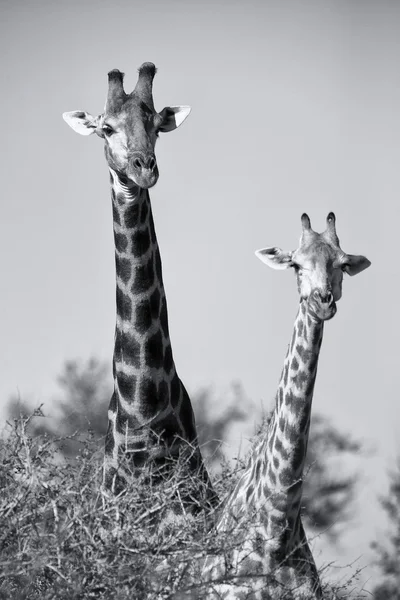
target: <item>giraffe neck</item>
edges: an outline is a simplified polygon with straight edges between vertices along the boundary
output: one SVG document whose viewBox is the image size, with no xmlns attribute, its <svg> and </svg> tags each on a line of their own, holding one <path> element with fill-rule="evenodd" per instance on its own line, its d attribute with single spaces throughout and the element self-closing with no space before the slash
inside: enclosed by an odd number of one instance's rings
<svg viewBox="0 0 400 600">
<path fill-rule="evenodd" d="M 114 391 L 109 410 L 109 428 L 106 444 L 106 480 L 107 476 L 107 462 L 115 468 L 119 465 L 119 454 L 124 453 L 133 453 L 135 466 L 143 464 L 149 456 L 151 445 L 156 446 L 156 440 L 149 441 L 149 437 L 157 428 L 156 423 L 163 420 L 172 410 L 171 397 L 178 398 L 182 395 L 181 383 L 176 373 L 169 336 L 166 299 L 162 278 L 161 260 L 157 242 L 148 191 L 134 186 L 126 186 L 114 171 L 110 170 L 114 231 L 116 270 L 116 305 L 117 311 L 113 363 Z M 186 434 L 177 425 L 176 432 L 182 435 Z"/>
<path fill-rule="evenodd" d="M 306 300 L 302 300 L 295 322 L 291 342 L 288 348 L 276 396 L 275 407 L 269 426 L 265 446 L 266 463 L 268 467 L 266 474 L 266 483 L 271 492 L 278 490 L 284 492 L 286 502 L 285 511 L 289 521 L 295 521 L 299 515 L 302 491 L 302 480 L 309 436 L 312 401 L 317 370 L 319 354 L 323 336 L 323 322 L 310 314 Z"/>
<path fill-rule="evenodd" d="M 147 384 L 151 387 L 151 382 L 157 385 L 169 378 L 174 368 L 169 334 L 167 308 L 162 276 L 161 260 L 154 225 L 149 195 L 148 191 L 137 187 L 128 188 L 121 183 L 117 175 L 113 174 L 112 194 L 116 269 L 116 299 L 117 315 L 114 354 L 114 379 L 119 395 L 130 403 Z M 146 403 L 142 412 L 139 404 L 136 408 L 136 416 L 145 420 L 154 416 Z M 152 395 L 150 389 L 147 395 L 150 399 Z"/>
<path fill-rule="evenodd" d="M 314 320 L 309 313 L 307 303 L 304 299 L 300 304 L 291 341 L 286 356 L 276 396 L 275 407 L 270 420 L 264 424 L 253 447 L 246 470 L 238 484 L 230 505 L 235 506 L 234 511 L 248 512 L 250 507 L 256 511 L 261 511 L 268 536 L 275 536 L 284 531 L 286 537 L 294 533 L 300 512 L 300 506 L 302 491 L 302 479 L 309 435 L 311 407 L 319 354 L 323 333 L 323 322 Z"/>
<path fill-rule="evenodd" d="M 108 413 L 108 428 L 106 436 L 103 481 L 105 488 L 118 493 L 124 490 L 131 475 L 136 479 L 145 468 L 157 480 L 169 478 L 174 468 L 172 459 L 183 456 L 182 466 L 185 472 L 182 476 L 186 484 L 185 492 L 181 487 L 173 511 L 183 507 L 191 512 L 209 508 L 219 502 L 202 459 L 198 442 L 193 411 L 189 396 L 176 371 L 169 336 L 166 299 L 162 278 L 161 260 L 154 225 L 148 191 L 127 184 L 110 168 L 114 227 L 117 290 L 116 295 L 117 314 L 113 360 L 114 390 Z"/>
<path fill-rule="evenodd" d="M 276 397 L 275 408 L 269 421 L 265 423 L 255 440 L 244 473 L 224 505 L 218 523 L 218 530 L 229 536 L 230 544 L 234 540 L 227 569 L 226 557 L 207 557 L 203 567 L 204 579 L 218 582 L 228 575 L 229 580 L 236 576 L 239 587 L 224 585 L 212 587 L 223 596 L 237 598 L 242 593 L 247 597 L 251 580 L 257 598 L 268 590 L 268 597 L 281 596 L 283 590 L 292 591 L 289 598 L 322 598 L 319 576 L 309 547 L 300 516 L 300 506 L 302 490 L 302 480 L 309 433 L 312 398 L 323 331 L 323 322 L 314 320 L 309 311 L 307 301 L 301 301 L 291 341 L 287 353 Z M 257 583 L 256 573 L 264 575 Z"/>
</svg>

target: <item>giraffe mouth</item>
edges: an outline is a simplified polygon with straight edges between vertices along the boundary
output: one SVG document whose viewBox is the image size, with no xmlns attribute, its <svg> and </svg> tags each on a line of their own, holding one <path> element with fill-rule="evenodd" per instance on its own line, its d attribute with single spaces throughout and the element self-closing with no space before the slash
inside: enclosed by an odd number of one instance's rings
<svg viewBox="0 0 400 600">
<path fill-rule="evenodd" d="M 335 315 L 337 311 L 336 303 L 334 301 L 331 306 L 326 310 L 324 312 L 324 316 L 320 318 L 323 318 L 323 320 L 328 320 L 332 319 Z"/>
<path fill-rule="evenodd" d="M 156 170 L 145 169 L 141 169 L 140 173 L 134 172 L 129 173 L 128 176 L 129 178 L 134 184 L 143 189 L 148 189 L 152 187 L 157 183 L 159 174 L 158 173 L 158 169 Z"/>
<path fill-rule="evenodd" d="M 317 299 L 314 297 L 310 296 L 308 300 L 308 304 L 310 316 L 318 320 L 326 321 L 331 319 L 336 315 L 337 309 L 336 302 L 332 299 L 328 302 L 321 301 L 321 299 Z"/>
</svg>

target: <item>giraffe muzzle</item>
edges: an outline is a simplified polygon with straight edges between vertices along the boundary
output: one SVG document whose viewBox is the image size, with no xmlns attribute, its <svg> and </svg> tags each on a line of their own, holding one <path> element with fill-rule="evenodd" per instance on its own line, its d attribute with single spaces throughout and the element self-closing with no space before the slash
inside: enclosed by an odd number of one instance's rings
<svg viewBox="0 0 400 600">
<path fill-rule="evenodd" d="M 140 187 L 146 189 L 150 188 L 155 185 L 158 179 L 159 173 L 156 159 L 154 154 L 146 155 L 142 153 L 136 153 L 131 160 L 129 171 L 130 178 Z"/>
<path fill-rule="evenodd" d="M 309 298 L 309 306 L 312 313 L 320 320 L 328 320 L 332 318 L 336 313 L 337 309 L 334 297 L 331 291 L 326 291 L 314 290 L 311 294 Z"/>
</svg>

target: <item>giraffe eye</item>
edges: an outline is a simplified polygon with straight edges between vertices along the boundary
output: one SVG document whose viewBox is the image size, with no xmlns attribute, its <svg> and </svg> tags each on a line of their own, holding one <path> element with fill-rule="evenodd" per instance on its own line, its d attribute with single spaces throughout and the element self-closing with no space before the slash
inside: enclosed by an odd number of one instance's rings
<svg viewBox="0 0 400 600">
<path fill-rule="evenodd" d="M 104 124 L 102 128 L 103 133 L 107 136 L 109 136 L 113 134 L 114 133 L 114 129 L 109 125 L 108 124 Z"/>
<path fill-rule="evenodd" d="M 341 269 L 343 272 L 347 272 L 349 266 L 348 263 L 345 263 L 341 265 Z"/>
</svg>

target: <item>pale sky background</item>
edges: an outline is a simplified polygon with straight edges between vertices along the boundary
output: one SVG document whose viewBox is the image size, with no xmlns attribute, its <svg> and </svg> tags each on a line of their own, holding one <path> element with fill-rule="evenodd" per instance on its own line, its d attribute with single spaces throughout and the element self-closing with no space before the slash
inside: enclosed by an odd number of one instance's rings
<svg viewBox="0 0 400 600">
<path fill-rule="evenodd" d="M 273 244 L 290 250 L 298 245 L 301 212 L 307 212 L 316 231 L 324 230 L 327 212 L 336 212 L 338 232 L 344 251 L 367 255 L 373 266 L 356 278 L 346 278 L 337 316 L 326 325 L 314 400 L 315 410 L 330 417 L 335 425 L 364 442 L 368 450 L 356 462 L 362 475 L 354 517 L 338 548 L 326 548 L 322 539 L 315 548 L 319 565 L 333 559 L 340 566 L 359 557 L 358 566 L 367 565 L 361 579 L 374 583 L 369 544 L 372 539 L 384 539 L 385 526 L 376 498 L 387 489 L 387 471 L 399 451 L 400 415 L 397 384 L 399 357 L 397 344 L 399 292 L 397 260 L 400 184 L 400 3 L 393 1 L 290 0 L 231 2 L 74 1 L 62 2 L 3 0 L 1 7 L 0 46 L 2 59 L 2 197 L 0 227 L 1 294 L 0 403 L 4 406 L 10 395 L 18 393 L 36 405 L 47 402 L 56 389 L 55 378 L 66 358 L 97 356 L 111 362 L 115 315 L 114 257 L 108 175 L 100 138 L 78 136 L 62 121 L 61 112 L 82 109 L 98 115 L 105 104 L 108 70 L 118 68 L 126 73 L 126 89 L 132 91 L 141 62 L 153 61 L 159 69 L 153 85 L 156 109 L 169 104 L 191 104 L 192 114 L 178 131 L 161 136 L 156 149 L 161 178 L 151 194 L 169 307 L 171 337 L 178 372 L 191 392 L 209 383 L 224 391 L 232 380 L 239 380 L 256 408 L 271 406 L 299 301 L 292 273 L 271 271 L 254 257 L 254 249 Z M 254 423 L 231 440 L 233 452 Z"/>
</svg>

